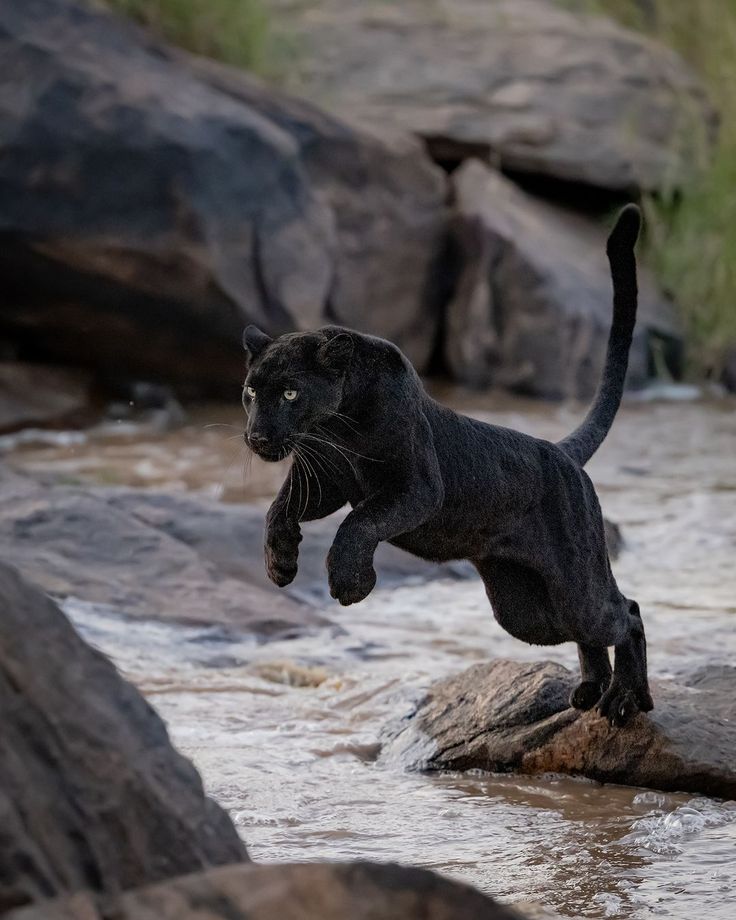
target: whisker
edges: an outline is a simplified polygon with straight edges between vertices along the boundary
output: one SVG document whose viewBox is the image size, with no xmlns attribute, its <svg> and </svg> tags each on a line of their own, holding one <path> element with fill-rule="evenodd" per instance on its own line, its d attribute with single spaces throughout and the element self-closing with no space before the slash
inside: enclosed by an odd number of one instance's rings
<svg viewBox="0 0 736 920">
<path fill-rule="evenodd" d="M 300 469 L 300 504 L 299 519 L 301 520 L 303 516 L 307 511 L 309 499 L 309 481 L 307 472 L 298 453 L 296 453 L 295 458 Z M 306 498 L 303 508 L 301 501 L 301 470 L 304 469 L 305 474 L 304 478 L 306 494 Z"/>
<path fill-rule="evenodd" d="M 357 478 L 357 471 L 354 465 L 350 459 L 340 446 L 333 442 L 324 438 L 320 438 L 312 434 L 303 433 L 302 437 L 327 445 L 337 451 L 340 456 L 342 456 L 349 465 Z"/>
<path fill-rule="evenodd" d="M 252 450 L 248 447 L 246 457 L 243 463 L 242 480 L 244 490 L 246 486 L 246 481 L 252 470 L 252 464 L 254 455 Z"/>
<path fill-rule="evenodd" d="M 292 467 L 289 472 L 289 491 L 287 499 L 286 512 L 287 516 L 289 510 L 292 493 L 293 485 L 293 462 Z"/>
<path fill-rule="evenodd" d="M 307 452 L 307 454 L 323 473 L 329 477 L 329 472 L 323 464 L 323 461 L 328 459 L 319 454 L 319 452 L 312 446 L 300 442 L 301 449 Z"/>
<path fill-rule="evenodd" d="M 321 506 L 322 500 L 322 492 L 320 480 L 314 468 L 312 461 L 308 459 L 308 455 L 302 455 L 300 449 L 294 444 L 293 449 L 297 454 L 301 456 L 305 465 L 314 477 L 319 490 L 319 503 Z M 304 448 L 305 444 L 300 446 Z"/>
<path fill-rule="evenodd" d="M 302 449 L 307 450 L 315 459 L 319 459 L 321 465 L 323 462 L 328 464 L 333 470 L 339 474 L 341 473 L 341 469 L 335 461 L 321 453 L 318 448 L 313 445 L 308 445 L 300 440 L 299 443 Z M 329 476 L 329 471 L 323 466 L 321 466 L 325 474 Z"/>
<path fill-rule="evenodd" d="M 222 423 L 210 423 L 203 426 L 203 429 L 210 429 L 222 427 L 223 428 L 227 428 L 238 431 L 242 431 L 241 427 L 235 425 Z"/>
<path fill-rule="evenodd" d="M 344 443 L 339 446 L 344 450 L 357 456 L 370 461 L 382 463 L 386 461 L 378 458 L 373 458 L 356 451 L 348 447 Z M 321 426 L 317 425 L 316 428 L 321 433 L 326 436 L 332 434 L 336 437 L 340 437 L 332 432 L 325 431 Z"/>
<path fill-rule="evenodd" d="M 235 462 L 240 456 L 242 452 L 246 447 L 245 442 L 236 449 L 236 450 L 229 462 L 222 480 L 215 490 L 215 500 L 220 501 L 225 489 L 227 479 Z"/>
<path fill-rule="evenodd" d="M 354 434 L 359 435 L 360 433 L 359 427 L 357 422 L 349 417 L 344 415 L 341 413 L 333 411 L 329 416 L 335 418 L 351 429 Z"/>
</svg>

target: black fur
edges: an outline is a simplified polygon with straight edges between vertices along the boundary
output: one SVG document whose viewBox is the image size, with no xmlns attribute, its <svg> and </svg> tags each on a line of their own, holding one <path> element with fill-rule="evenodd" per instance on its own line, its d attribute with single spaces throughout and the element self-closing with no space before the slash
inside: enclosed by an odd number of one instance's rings
<svg viewBox="0 0 736 920">
<path fill-rule="evenodd" d="M 614 316 L 601 386 L 590 413 L 580 428 L 558 445 L 456 414 L 430 399 L 406 357 L 390 342 L 337 327 L 283 336 L 273 341 L 251 326 L 243 338 L 251 360 L 243 397 L 248 415 L 245 437 L 256 453 L 272 461 L 293 452 L 295 463 L 267 515 L 265 546 L 268 574 L 281 587 L 295 578 L 301 533 L 299 522 L 323 517 L 350 503 L 352 510 L 339 527 L 326 562 L 331 595 L 346 606 L 364 599 L 376 584 L 372 558 L 379 541 L 388 541 L 428 560 L 470 559 L 479 571 L 498 622 L 511 634 L 528 643 L 545 645 L 573 641 L 578 644 L 583 679 L 570 701 L 581 710 L 597 706 L 612 724 L 623 725 L 638 711 L 653 708 L 647 681 L 645 636 L 637 604 L 621 595 L 610 569 L 600 508 L 592 483 L 582 467 L 605 438 L 620 403 L 636 311 L 636 276 L 633 250 L 640 226 L 639 210 L 630 205 L 622 213 L 607 245 L 614 286 Z M 615 645 L 615 664 L 612 671 L 607 649 Z"/>
</svg>

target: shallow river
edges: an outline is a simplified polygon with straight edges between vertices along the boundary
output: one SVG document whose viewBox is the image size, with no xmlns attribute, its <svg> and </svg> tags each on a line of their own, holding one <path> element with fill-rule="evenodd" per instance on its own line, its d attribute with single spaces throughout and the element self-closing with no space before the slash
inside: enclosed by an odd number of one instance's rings
<svg viewBox="0 0 736 920">
<path fill-rule="evenodd" d="M 209 792 L 230 811 L 254 858 L 267 861 L 371 858 L 423 865 L 468 881 L 505 901 L 534 901 L 568 917 L 732 918 L 736 901 L 736 804 L 558 778 L 479 775 L 428 777 L 405 772 L 401 764 L 376 758 L 382 727 L 409 709 L 412 699 L 431 681 L 486 657 L 549 658 L 575 667 L 574 647 L 537 650 L 507 637 L 495 624 L 478 581 L 455 581 L 405 587 L 373 595 L 360 606 L 325 610 L 337 626 L 310 637 L 262 645 L 209 630 L 119 620 L 71 600 L 65 607 L 83 633 L 109 654 L 142 689 L 168 721 L 174 741 L 199 766 Z M 623 590 L 640 602 L 647 626 L 652 674 L 672 676 L 706 661 L 736 661 L 736 403 L 723 401 L 708 403 L 628 403 L 607 443 L 589 467 L 607 515 L 622 526 L 627 545 L 614 568 Z M 61 446 L 18 446 L 10 458 L 19 468 L 85 481 L 126 482 L 211 491 L 224 477 L 224 499 L 267 494 L 273 485 L 274 468 L 253 468 L 248 494 L 240 487 L 240 458 L 235 429 L 202 427 L 209 422 L 239 425 L 238 412 L 209 407 L 177 433 L 107 431 Z M 556 438 L 571 428 L 577 416 L 570 409 L 479 397 L 459 400 L 474 414 L 547 437 Z"/>
</svg>

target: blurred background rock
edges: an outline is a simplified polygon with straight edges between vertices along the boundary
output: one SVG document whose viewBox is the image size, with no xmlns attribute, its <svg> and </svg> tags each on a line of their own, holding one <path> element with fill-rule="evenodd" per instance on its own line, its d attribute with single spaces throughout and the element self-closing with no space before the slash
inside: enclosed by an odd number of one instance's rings
<svg viewBox="0 0 736 920">
<path fill-rule="evenodd" d="M 608 272 L 602 249 L 609 214 L 624 200 L 640 199 L 648 214 L 641 314 L 629 383 L 640 387 L 656 374 L 733 384 L 736 313 L 733 304 L 733 117 L 729 111 L 736 46 L 736 5 L 622 0 L 432 0 L 145 0 L 32 0 L 0 7 L 0 210 L 2 301 L 0 325 L 3 392 L 16 394 L 0 420 L 5 430 L 52 421 L 18 402 L 29 363 L 46 365 L 45 376 L 84 370 L 87 392 L 107 400 L 143 380 L 182 398 L 236 395 L 241 376 L 240 329 L 253 320 L 274 334 L 335 321 L 393 339 L 422 372 L 477 386 L 498 386 L 535 396 L 588 398 L 598 377 L 610 316 Z M 58 420 L 79 419 L 79 377 L 69 378 L 74 406 L 62 400 Z"/>
</svg>

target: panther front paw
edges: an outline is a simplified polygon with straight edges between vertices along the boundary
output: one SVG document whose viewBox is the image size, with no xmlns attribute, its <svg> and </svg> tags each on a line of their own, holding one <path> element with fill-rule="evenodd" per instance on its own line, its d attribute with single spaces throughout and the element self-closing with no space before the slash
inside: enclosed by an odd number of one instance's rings
<svg viewBox="0 0 736 920">
<path fill-rule="evenodd" d="M 301 535 L 299 529 L 267 529 L 265 544 L 265 563 L 268 576 L 278 587 L 284 587 L 292 582 L 298 572 L 298 552 Z"/>
<path fill-rule="evenodd" d="M 597 710 L 602 717 L 607 718 L 612 727 L 622 727 L 629 723 L 640 710 L 635 692 L 614 678 L 608 689 L 601 698 L 598 704 Z"/>
<path fill-rule="evenodd" d="M 266 549 L 266 569 L 269 579 L 280 587 L 284 587 L 290 584 L 294 579 L 298 570 L 298 557 L 296 553 L 288 556 L 276 553 L 268 547 Z"/>
<path fill-rule="evenodd" d="M 370 594 L 376 583 L 376 573 L 371 561 L 358 559 L 355 555 L 347 558 L 333 546 L 327 558 L 328 579 L 331 596 L 344 606 L 360 602 Z"/>
</svg>

